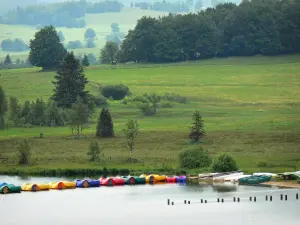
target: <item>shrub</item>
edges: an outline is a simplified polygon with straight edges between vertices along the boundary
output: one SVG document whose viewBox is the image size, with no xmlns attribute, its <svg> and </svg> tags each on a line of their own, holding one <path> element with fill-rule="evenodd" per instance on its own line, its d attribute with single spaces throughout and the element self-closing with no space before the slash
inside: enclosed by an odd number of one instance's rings
<svg viewBox="0 0 300 225">
<path fill-rule="evenodd" d="M 68 48 L 66 49 L 74 49 L 83 48 L 83 44 L 78 40 L 74 41 L 69 41 L 66 47 Z"/>
<path fill-rule="evenodd" d="M 101 154 L 100 148 L 98 142 L 94 140 L 94 141 L 91 142 L 89 146 L 89 150 L 87 154 L 88 154 L 89 158 L 89 162 L 96 162 L 100 160 L 100 152 Z"/>
<path fill-rule="evenodd" d="M 162 95 L 162 99 L 163 99 L 170 102 L 176 102 L 182 104 L 186 104 L 187 102 L 187 97 L 181 96 L 177 94 L 173 93 L 169 93 L 165 94 L 163 97 Z"/>
<path fill-rule="evenodd" d="M 140 103 L 142 104 L 138 104 L 139 109 L 141 110 L 144 116 L 154 116 L 155 114 L 153 110 L 153 107 L 148 103 Z"/>
<path fill-rule="evenodd" d="M 213 162 L 212 167 L 213 172 L 227 172 L 234 171 L 238 170 L 237 164 L 236 163 L 232 156 L 226 153 L 222 153 L 220 154 L 214 158 Z"/>
<path fill-rule="evenodd" d="M 112 97 L 113 100 L 120 100 L 124 98 L 128 95 L 129 91 L 129 89 L 126 85 L 120 84 L 118 85 L 110 85 L 104 86 L 101 90 L 102 95 L 107 98 Z"/>
<path fill-rule="evenodd" d="M 26 140 L 24 140 L 20 142 L 17 148 L 19 152 L 18 159 L 19 160 L 18 163 L 24 165 L 29 164 L 30 160 L 31 152 L 31 148 L 28 141 Z"/>
<path fill-rule="evenodd" d="M 211 165 L 212 161 L 212 159 L 208 152 L 204 150 L 199 146 L 192 148 L 180 153 L 180 163 L 181 167 L 189 169 L 200 168 L 208 167 Z"/>
<path fill-rule="evenodd" d="M 107 98 L 106 98 L 102 95 L 99 94 L 97 97 L 94 97 L 95 105 L 98 107 L 107 106 L 108 104 Z"/>
<path fill-rule="evenodd" d="M 160 106 L 163 108 L 171 108 L 175 106 L 175 103 L 173 102 L 171 102 L 167 100 L 163 100 L 160 102 Z"/>
</svg>

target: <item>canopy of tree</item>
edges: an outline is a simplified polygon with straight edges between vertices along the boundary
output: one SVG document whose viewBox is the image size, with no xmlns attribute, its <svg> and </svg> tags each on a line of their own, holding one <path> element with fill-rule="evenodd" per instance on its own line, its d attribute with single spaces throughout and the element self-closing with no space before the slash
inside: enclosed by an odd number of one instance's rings
<svg viewBox="0 0 300 225">
<path fill-rule="evenodd" d="M 221 56 L 249 56 L 257 54 L 271 55 L 298 52 L 300 51 L 300 19 L 299 15 L 300 7 L 300 1 L 296 0 L 254 0 L 250 1 L 244 1 L 238 6 L 232 3 L 221 4 L 214 8 L 210 8 L 197 14 L 175 15 L 169 15 L 158 19 L 145 17 L 139 20 L 134 30 L 130 30 L 121 47 L 121 51 L 122 61 L 168 62 L 191 60 Z"/>
<path fill-rule="evenodd" d="M 29 50 L 28 45 L 21 39 L 17 38 L 13 40 L 11 39 L 6 39 L 2 41 L 1 46 L 3 51 L 9 51 L 18 52 L 25 51 Z"/>
<path fill-rule="evenodd" d="M 174 3 L 163 1 L 159 2 L 155 2 L 152 4 L 149 2 L 144 1 L 142 2 L 137 2 L 133 5 L 136 7 L 138 7 L 141 9 L 148 10 L 148 9 L 156 11 L 171 12 L 171 13 L 182 12 L 189 12 L 190 10 L 188 4 L 183 2 L 172 2 Z"/>
</svg>

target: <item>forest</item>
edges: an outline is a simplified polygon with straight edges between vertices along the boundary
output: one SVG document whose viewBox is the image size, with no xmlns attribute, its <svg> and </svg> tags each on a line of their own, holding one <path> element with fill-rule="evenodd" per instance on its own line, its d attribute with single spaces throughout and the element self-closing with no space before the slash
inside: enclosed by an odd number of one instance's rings
<svg viewBox="0 0 300 225">
<path fill-rule="evenodd" d="M 267 55 L 274 55 L 300 52 L 300 18 L 299 14 L 300 10 L 300 1 L 294 0 L 244 0 L 241 4 L 237 5 L 232 3 L 219 4 L 214 8 L 210 8 L 201 11 L 196 14 L 175 15 L 171 14 L 165 17 L 157 18 L 144 17 L 139 20 L 135 28 L 129 32 L 122 44 L 120 55 L 120 61 L 125 62 L 129 61 L 148 62 L 172 62 L 190 60 L 195 60 L 205 58 L 235 56 L 250 56 L 258 54 Z"/>
</svg>

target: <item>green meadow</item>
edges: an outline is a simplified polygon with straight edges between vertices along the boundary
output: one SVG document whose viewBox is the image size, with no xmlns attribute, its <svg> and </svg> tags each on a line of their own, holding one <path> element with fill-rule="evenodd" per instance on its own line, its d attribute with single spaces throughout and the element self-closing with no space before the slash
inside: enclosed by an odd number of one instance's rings
<svg viewBox="0 0 300 225">
<path fill-rule="evenodd" d="M 150 170 L 154 168 L 178 168 L 178 156 L 181 151 L 191 145 L 188 139 L 189 128 L 193 112 L 198 109 L 203 117 L 207 135 L 200 144 L 213 155 L 223 152 L 230 152 L 238 162 L 239 168 L 249 172 L 261 171 L 279 172 L 300 169 L 300 54 L 276 57 L 238 57 L 171 64 L 150 65 L 146 64 L 118 65 L 115 69 L 108 66 L 94 66 L 86 69 L 85 74 L 89 81 L 87 88 L 92 94 L 97 94 L 101 85 L 122 83 L 128 86 L 134 95 L 153 92 L 160 94 L 169 93 L 175 93 L 188 97 L 188 103 L 176 105 L 172 108 L 161 108 L 155 117 L 144 117 L 137 108 L 128 107 L 117 101 L 111 101 L 109 106 L 113 119 L 117 137 L 98 140 L 104 155 L 101 162 L 97 164 L 88 164 L 87 159 L 87 152 L 89 143 L 95 132 L 96 122 L 100 108 L 83 131 L 85 138 L 78 140 L 72 139 L 70 129 L 66 127 L 57 128 L 45 127 L 21 128 L 11 128 L 0 132 L 0 171 L 16 168 L 23 170 L 64 168 L 123 168 L 138 170 Z M 0 82 L 8 96 L 17 96 L 21 102 L 42 97 L 45 101 L 52 95 L 54 72 L 40 72 L 38 68 L 25 69 L 1 70 Z M 124 138 L 122 130 L 128 119 L 134 119 L 138 121 L 140 126 L 140 135 L 133 153 L 137 163 L 128 162 L 129 153 L 124 146 Z M 33 165 L 26 167 L 16 166 L 17 158 L 16 144 L 23 138 L 29 138 L 33 153 Z M 40 131 L 44 134 L 44 138 L 39 138 Z"/>
<path fill-rule="evenodd" d="M 84 34 L 87 28 L 91 28 L 95 30 L 97 37 L 95 41 L 96 48 L 86 49 L 88 48 L 76 49 L 74 50 L 75 54 L 80 55 L 92 53 L 99 58 L 100 53 L 100 49 L 105 45 L 107 35 L 109 35 L 111 31 L 111 23 L 119 23 L 120 31 L 126 34 L 129 30 L 134 28 L 138 20 L 144 16 L 150 16 L 156 18 L 160 16 L 169 14 L 165 12 L 160 12 L 148 10 L 143 10 L 135 8 L 123 8 L 120 13 L 87 14 L 84 18 L 86 22 L 86 28 L 70 28 L 58 27 L 56 31 L 62 31 L 65 37 L 64 45 L 70 41 L 74 41 L 79 40 L 84 44 Z M 3 39 L 11 38 L 9 39 L 19 38 L 23 39 L 25 43 L 29 43 L 29 40 L 32 39 L 37 31 L 36 27 L 33 26 L 13 25 L 0 24 L 0 28 L 1 32 L 0 37 L 0 44 Z M 0 49 L 0 60 L 3 60 L 5 56 L 9 53 L 14 61 L 18 58 L 21 60 L 25 60 L 28 56 L 29 52 L 5 52 Z"/>
</svg>

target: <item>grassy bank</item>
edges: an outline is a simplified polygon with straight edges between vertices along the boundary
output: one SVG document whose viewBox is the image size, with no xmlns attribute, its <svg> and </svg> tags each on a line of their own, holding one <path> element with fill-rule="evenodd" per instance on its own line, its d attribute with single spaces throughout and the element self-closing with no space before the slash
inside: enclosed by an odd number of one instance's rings
<svg viewBox="0 0 300 225">
<path fill-rule="evenodd" d="M 104 154 L 100 163 L 94 165 L 87 163 L 87 154 L 88 146 L 95 132 L 97 113 L 88 126 L 84 131 L 85 138 L 78 140 L 71 139 L 71 133 L 69 127 L 53 128 L 13 128 L 0 132 L 0 172 L 10 171 L 14 168 L 20 171 L 30 171 L 66 169 L 103 169 L 103 167 L 138 171 L 169 170 L 178 171 L 178 156 L 182 149 L 189 147 L 188 134 L 192 114 L 196 109 L 200 110 L 205 122 L 205 127 L 207 134 L 201 145 L 213 155 L 222 151 L 229 152 L 235 157 L 240 168 L 248 172 L 261 171 L 277 172 L 294 170 L 300 167 L 300 87 L 300 55 L 277 57 L 260 57 L 215 59 L 196 62 L 162 65 L 124 65 L 114 69 L 104 66 L 89 67 L 86 71 L 86 75 L 90 82 L 88 88 L 92 93 L 96 93 L 100 85 L 125 83 L 135 95 L 147 92 L 167 93 L 174 92 L 190 99 L 187 104 L 178 104 L 174 108 L 160 109 L 156 117 L 144 117 L 137 108 L 129 108 L 118 102 L 111 102 L 110 107 L 116 130 L 116 137 L 112 139 L 99 139 L 100 146 Z M 10 70 L 2 71 L 0 82 L 7 94 L 19 97 L 20 101 L 33 100 L 38 97 L 48 98 L 52 93 L 53 87 L 51 82 L 55 74 L 51 72 L 41 73 L 37 68 L 29 69 Z M 135 164 L 128 161 L 129 153 L 124 147 L 124 137 L 121 130 L 128 119 L 135 119 L 139 121 L 141 132 L 134 152 Z M 16 143 L 23 138 L 29 138 L 32 146 L 33 154 L 33 165 L 26 167 L 16 166 Z M 38 138 L 40 132 L 44 133 L 44 138 Z"/>
</svg>

